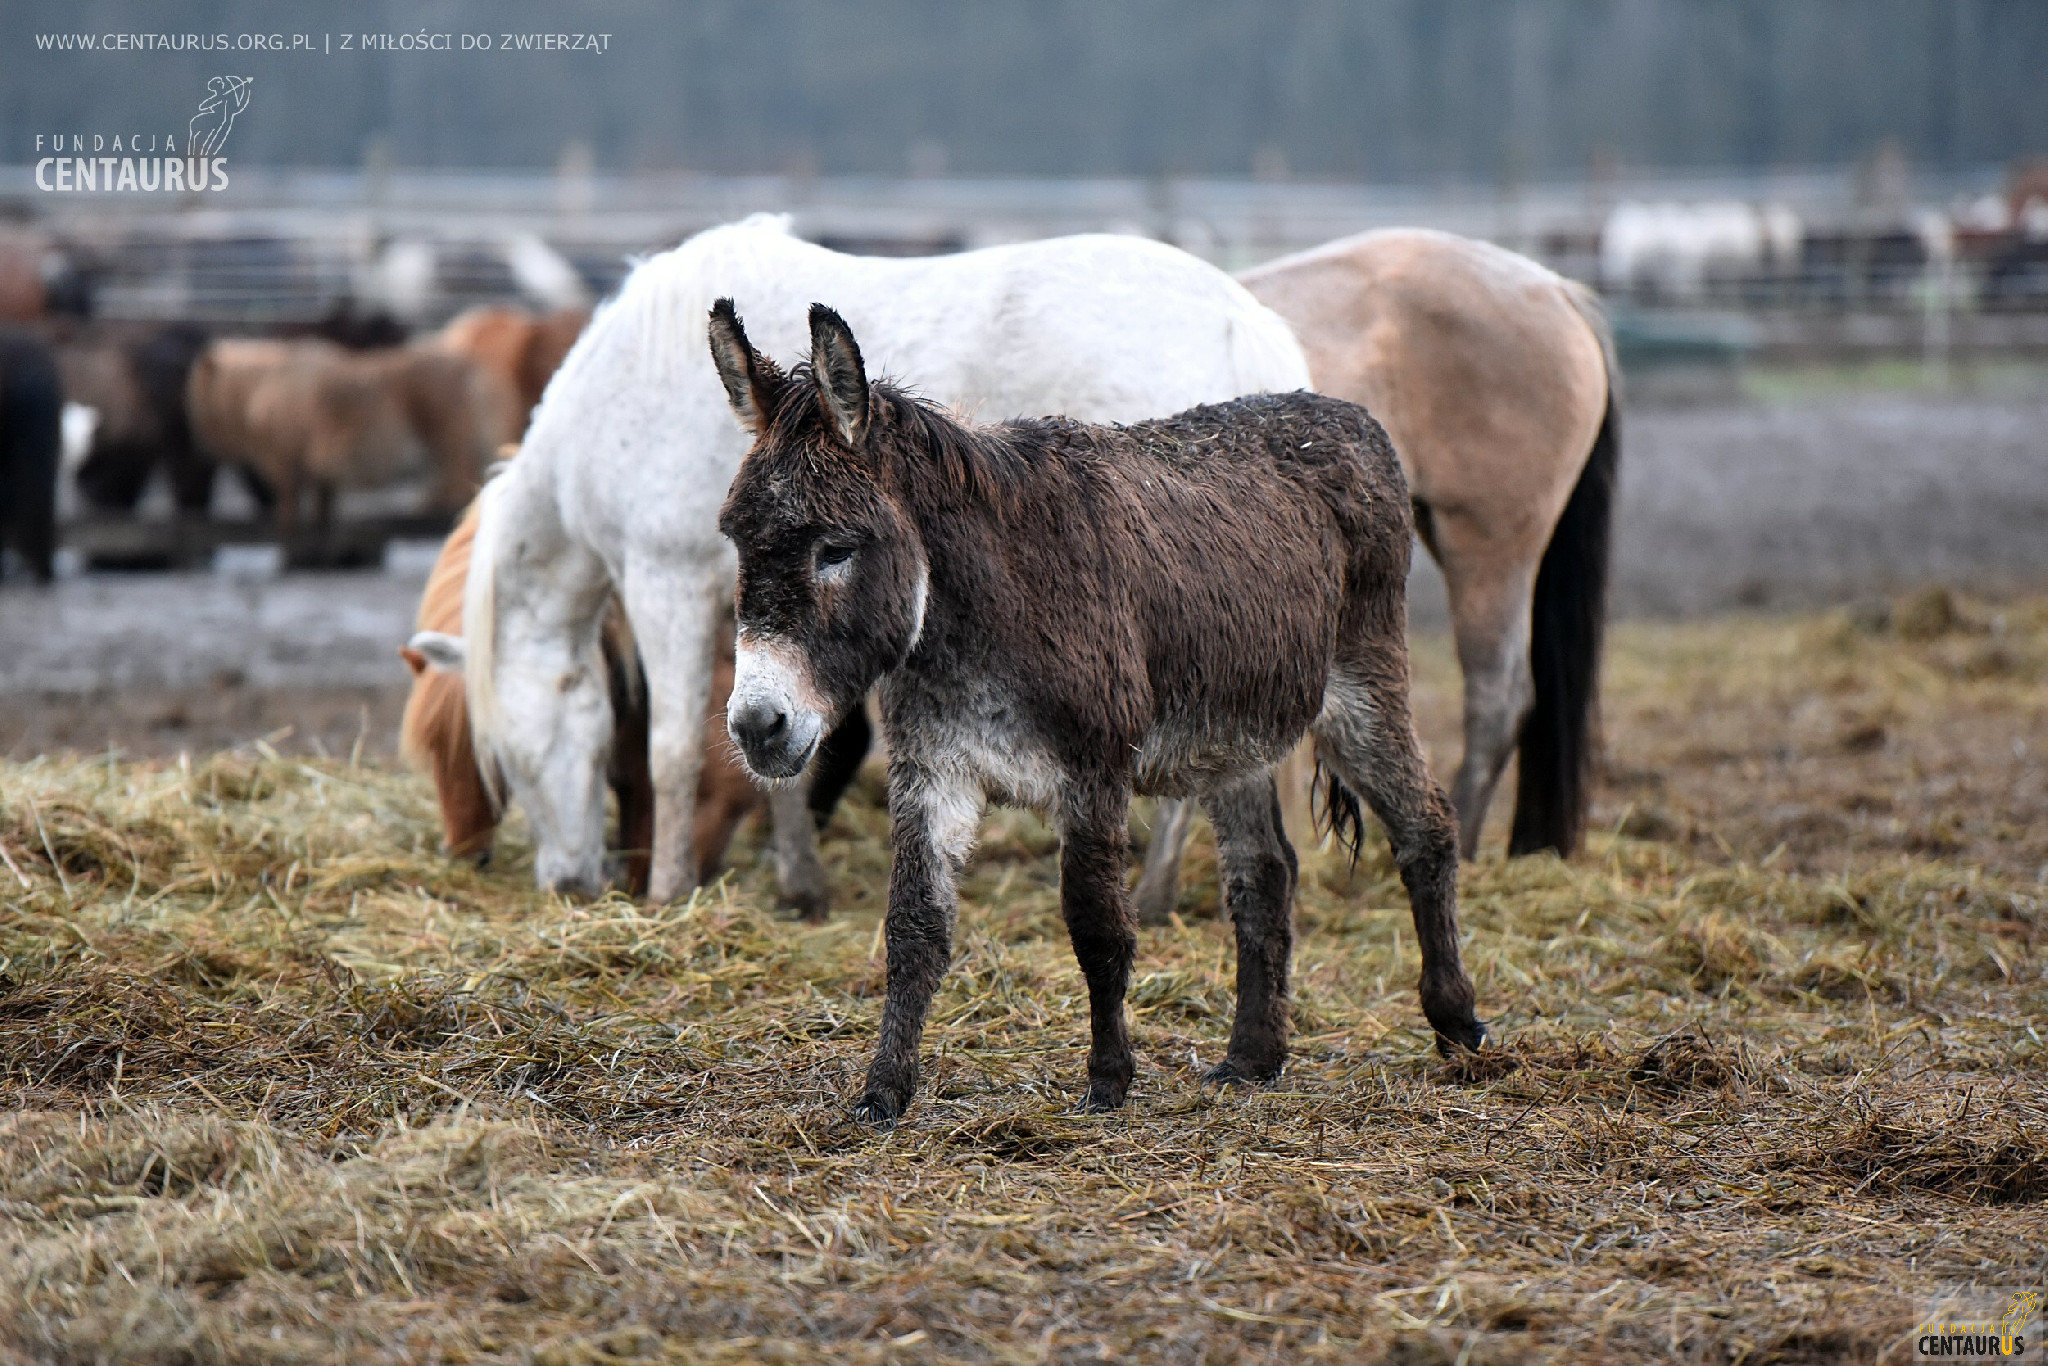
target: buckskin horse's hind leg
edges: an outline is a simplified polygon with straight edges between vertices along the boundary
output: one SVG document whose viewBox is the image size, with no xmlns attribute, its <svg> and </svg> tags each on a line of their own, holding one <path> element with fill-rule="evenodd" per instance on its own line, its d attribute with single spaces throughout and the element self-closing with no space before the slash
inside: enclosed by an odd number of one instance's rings
<svg viewBox="0 0 2048 1366">
<path fill-rule="evenodd" d="M 1271 772 L 1262 772 L 1203 799 L 1216 831 L 1224 904 L 1234 923 L 1237 947 L 1237 1005 L 1227 1056 L 1207 1077 L 1216 1082 L 1261 1082 L 1278 1077 L 1287 1051 L 1289 979 L 1293 933 L 1292 910 L 1298 871 L 1295 854 L 1285 834 L 1276 782 Z"/>
<path fill-rule="evenodd" d="M 1144 925 L 1161 925 L 1167 923 L 1177 901 L 1181 861 L 1192 821 L 1194 803 L 1185 800 L 1163 799 L 1158 802 L 1145 865 L 1133 896 L 1139 922 Z"/>
<path fill-rule="evenodd" d="M 1091 1037 L 1085 1110 L 1113 1109 L 1123 1103 L 1136 1068 L 1125 1011 L 1125 1000 L 1136 949 L 1136 923 L 1125 889 L 1129 788 L 1105 784 L 1070 790 L 1061 801 L 1061 903 L 1072 946 L 1090 990 Z"/>
<path fill-rule="evenodd" d="M 1323 710 L 1313 728 L 1318 741 L 1318 756 L 1350 791 L 1362 796 L 1387 833 L 1409 898 L 1422 958 L 1420 994 L 1424 1012 L 1438 1035 L 1438 1050 L 1448 1055 L 1455 1046 L 1478 1049 L 1486 1034 L 1474 1011 L 1475 991 L 1461 961 L 1456 905 L 1458 858 L 1457 824 L 1446 797 L 1426 767 L 1409 712 L 1405 660 L 1366 657 L 1332 670 Z"/>
<path fill-rule="evenodd" d="M 1529 658 L 1532 579 L 1527 566 L 1517 566 L 1515 571 L 1486 583 L 1486 593 L 1465 586 L 1452 597 L 1457 650 L 1464 682 L 1464 750 L 1452 787 L 1453 804 L 1460 824 L 1461 856 L 1475 858 L 1487 811 L 1507 762 L 1513 754 L 1534 694 Z"/>
</svg>

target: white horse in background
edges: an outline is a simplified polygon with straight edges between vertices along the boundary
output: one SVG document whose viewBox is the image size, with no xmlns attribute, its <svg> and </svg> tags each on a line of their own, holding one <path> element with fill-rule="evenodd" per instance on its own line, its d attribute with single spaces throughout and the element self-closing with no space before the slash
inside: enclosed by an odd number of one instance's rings
<svg viewBox="0 0 2048 1366">
<path fill-rule="evenodd" d="M 858 331 L 874 372 L 915 377 L 925 395 L 977 421 L 1058 413 L 1091 422 L 1136 421 L 1257 392 L 1308 388 L 1309 366 L 1287 325 L 1226 274 L 1174 248 L 1139 238 L 1082 235 L 928 259 L 848 257 L 793 238 L 783 218 L 760 216 L 708 231 L 637 267 L 575 345 L 535 413 L 519 458 L 483 490 L 461 639 L 416 637 L 415 646 L 446 667 L 464 667 L 478 754 L 527 813 L 537 842 L 536 878 L 547 888 L 590 890 L 600 884 L 606 764 L 612 721 L 598 638 L 607 595 L 620 592 L 646 667 L 656 820 L 649 895 L 667 901 L 697 885 L 691 842 L 703 727 L 720 618 L 733 593 L 735 560 L 715 517 L 746 447 L 710 358 L 706 325 L 713 300 L 732 296 L 760 352 L 791 363 L 809 354 L 803 320 L 812 301 L 829 303 Z M 784 900 L 820 914 L 827 896 L 801 789 L 783 790 L 770 799 Z"/>
</svg>

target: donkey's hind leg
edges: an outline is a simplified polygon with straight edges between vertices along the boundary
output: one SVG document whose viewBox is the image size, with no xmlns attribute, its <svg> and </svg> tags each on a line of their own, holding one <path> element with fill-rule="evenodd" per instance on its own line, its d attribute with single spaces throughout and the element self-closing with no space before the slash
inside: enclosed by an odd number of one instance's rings
<svg viewBox="0 0 2048 1366">
<path fill-rule="evenodd" d="M 1454 1046 L 1478 1049 L 1486 1033 L 1474 1012 L 1475 990 L 1462 965 L 1456 907 L 1457 825 L 1446 798 L 1425 764 L 1409 711 L 1405 662 L 1367 658 L 1332 671 L 1322 713 L 1313 727 L 1320 760 L 1342 786 L 1331 794 L 1332 805 L 1354 802 L 1353 793 L 1361 795 L 1385 829 L 1408 894 L 1422 956 L 1421 999 L 1424 1011 L 1437 1034 L 1439 1051 L 1449 1054 Z"/>
<path fill-rule="evenodd" d="M 1281 1072 L 1287 1050 L 1289 979 L 1293 934 L 1292 911 L 1298 871 L 1296 856 L 1285 834 L 1278 790 L 1272 773 L 1262 772 L 1207 796 L 1203 803 L 1216 830 L 1224 903 L 1234 923 L 1237 947 L 1237 1007 L 1226 1059 L 1208 1075 L 1214 1082 L 1267 1081 Z"/>
</svg>

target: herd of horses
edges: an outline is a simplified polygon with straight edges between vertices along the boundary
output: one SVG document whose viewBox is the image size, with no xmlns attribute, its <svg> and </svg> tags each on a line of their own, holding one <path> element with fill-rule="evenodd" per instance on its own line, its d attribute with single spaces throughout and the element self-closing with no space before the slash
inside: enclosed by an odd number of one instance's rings
<svg viewBox="0 0 2048 1366">
<path fill-rule="evenodd" d="M 1391 839 L 1424 951 L 1421 1003 L 1442 1049 L 1478 1048 L 1485 1036 L 1459 952 L 1454 884 L 1510 756 L 1521 755 L 1510 852 L 1575 851 L 1584 827 L 1618 444 L 1613 348 L 1595 298 L 1533 262 L 1485 244 L 1423 231 L 1372 232 L 1233 278 L 1175 249 L 1135 238 L 1082 236 L 911 260 L 846 256 L 794 238 L 780 218 L 761 216 L 708 231 L 638 266 L 580 337 L 437 565 L 405 656 L 415 673 L 405 744 L 437 780 L 451 851 L 478 854 L 507 804 L 526 811 L 541 886 L 590 893 L 608 881 L 604 799 L 616 790 L 626 884 L 665 902 L 707 878 L 739 817 L 765 799 L 783 902 L 814 918 L 830 906 L 815 830 L 866 749 L 871 706 L 887 740 L 894 860 L 886 922 L 888 985 L 881 1040 L 858 1113 L 885 1122 L 910 1102 L 925 1011 L 949 960 L 957 877 L 988 799 L 1037 807 L 1060 833 L 1062 909 L 1090 990 L 1088 1105 L 1118 1104 L 1132 1075 L 1123 1003 L 1139 921 L 1170 911 L 1193 806 L 1216 825 L 1223 894 L 1239 940 L 1239 1009 L 1221 1079 L 1270 1078 L 1284 1060 L 1295 859 L 1315 774 L 1330 824 L 1356 849 L 1368 807 Z M 1465 684 L 1465 753 L 1448 797 L 1424 765 L 1408 711 L 1405 587 L 1412 538 L 1444 568 Z M 1137 895 L 1126 888 L 1126 806 L 1136 793 L 1162 798 Z"/>
<path fill-rule="evenodd" d="M 430 577 L 404 657 L 413 674 L 401 748 L 435 780 L 450 855 L 483 859 L 509 805 L 526 812 L 542 887 L 591 894 L 610 882 L 663 902 L 713 875 L 740 820 L 765 807 L 782 903 L 813 919 L 831 906 L 817 833 L 870 748 L 872 711 L 886 741 L 894 848 L 883 1032 L 858 1113 L 887 1122 L 911 1100 L 925 1012 L 949 961 L 957 879 L 989 799 L 1039 808 L 1061 836 L 1061 907 L 1091 995 L 1087 1105 L 1119 1104 L 1133 1074 L 1123 1003 L 1139 926 L 1170 914 L 1195 808 L 1216 827 L 1223 905 L 1237 927 L 1239 1008 L 1219 1080 L 1271 1078 L 1285 1059 L 1296 841 L 1312 837 L 1311 802 L 1355 855 L 1368 808 L 1391 840 L 1423 949 L 1422 1006 L 1442 1050 L 1479 1048 L 1486 1034 L 1459 954 L 1455 886 L 1510 758 L 1520 756 L 1509 853 L 1575 852 L 1585 826 L 1619 439 L 1613 346 L 1595 297 L 1530 260 L 1487 244 L 1420 229 L 1368 232 L 1233 277 L 1175 248 L 1133 237 L 1078 236 L 909 260 L 844 255 L 795 238 L 784 218 L 758 214 L 643 261 L 592 318 L 468 314 L 428 339 L 366 351 L 315 338 L 212 340 L 179 333 L 128 348 L 126 385 L 182 401 L 187 444 L 156 442 L 181 503 L 225 462 L 270 498 L 283 539 L 317 534 L 338 486 L 424 464 L 436 506 L 465 508 Z M 1405 590 L 1412 539 L 1443 568 L 1464 684 L 1464 752 L 1447 795 L 1426 768 L 1409 714 Z M 80 482 L 126 494 L 144 441 L 117 413 Z M 1141 877 L 1127 888 L 1127 807 L 1135 793 L 1161 798 Z"/>
<path fill-rule="evenodd" d="M 212 506 L 218 470 L 234 470 L 273 520 L 277 538 L 295 564 L 331 559 L 330 532 L 337 493 L 423 475 L 425 511 L 453 517 L 468 503 L 500 446 L 517 438 L 538 394 L 589 317 L 584 309 L 537 316 L 505 305 L 470 309 L 433 335 L 411 342 L 395 323 L 343 314 L 271 337 L 216 337 L 196 324 L 90 324 L 55 319 L 40 333 L 11 328 L 0 336 L 8 387 L 0 391 L 0 427 L 10 445 L 0 472 L 9 542 L 40 580 L 51 577 L 64 404 L 77 404 L 93 413 L 91 437 L 72 478 L 85 504 L 115 514 L 135 511 L 154 479 L 162 478 L 180 517 L 205 518 Z"/>
</svg>

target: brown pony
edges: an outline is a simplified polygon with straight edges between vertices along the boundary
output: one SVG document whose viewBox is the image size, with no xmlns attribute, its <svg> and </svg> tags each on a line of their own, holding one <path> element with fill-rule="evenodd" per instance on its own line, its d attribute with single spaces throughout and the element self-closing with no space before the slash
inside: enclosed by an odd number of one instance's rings
<svg viewBox="0 0 2048 1366">
<path fill-rule="evenodd" d="M 1306 392 L 1248 398 L 1118 428 L 1050 418 L 973 428 L 867 374 L 853 333 L 831 308 L 811 307 L 811 362 L 788 376 L 752 349 L 727 298 L 711 310 L 710 349 L 733 409 L 755 439 L 730 488 L 718 523 L 737 551 L 738 666 L 727 722 L 749 767 L 772 782 L 798 778 L 830 728 L 878 685 L 889 746 L 894 855 L 886 920 L 887 980 L 879 1043 L 856 1114 L 869 1122 L 894 1121 L 915 1092 L 924 1020 L 950 961 L 959 877 L 989 797 L 1045 810 L 1061 836 L 1061 908 L 1090 993 L 1087 1108 L 1121 1105 L 1136 1069 L 1124 1009 L 1137 932 L 1124 885 L 1128 806 L 1134 791 L 1200 800 L 1217 828 L 1224 897 L 1237 931 L 1238 1010 L 1218 1081 L 1270 1080 L 1285 1063 L 1296 862 L 1281 825 L 1273 768 L 1305 734 L 1313 736 L 1339 834 L 1357 850 L 1363 797 L 1390 836 L 1422 948 L 1421 1004 L 1445 1052 L 1484 1040 L 1456 932 L 1456 821 L 1422 758 L 1409 713 L 1405 594 L 1413 527 L 1408 489 L 1384 432 L 1362 407 Z"/>
<path fill-rule="evenodd" d="M 275 492 L 277 532 L 288 553 L 298 550 L 302 492 L 310 488 L 316 496 L 315 528 L 324 539 L 338 487 L 379 484 L 425 461 L 433 471 L 432 509 L 453 514 L 475 493 L 499 433 L 507 426 L 503 399 L 470 359 L 430 348 L 409 346 L 354 353 L 328 342 L 228 340 L 211 343 L 193 364 L 188 383 L 188 410 L 197 441 L 219 459 L 252 469 Z"/>
<path fill-rule="evenodd" d="M 502 441 L 517 441 L 547 384 L 591 316 L 588 309 L 564 309 L 537 317 L 521 309 L 504 306 L 479 306 L 456 316 L 437 334 L 432 344 L 442 350 L 470 357 L 508 396 L 504 409 L 509 419 Z"/>
</svg>

